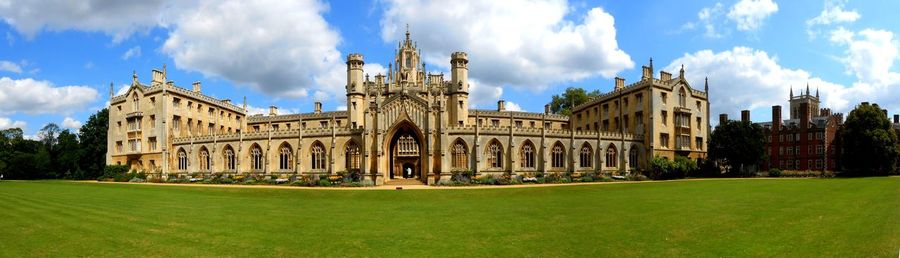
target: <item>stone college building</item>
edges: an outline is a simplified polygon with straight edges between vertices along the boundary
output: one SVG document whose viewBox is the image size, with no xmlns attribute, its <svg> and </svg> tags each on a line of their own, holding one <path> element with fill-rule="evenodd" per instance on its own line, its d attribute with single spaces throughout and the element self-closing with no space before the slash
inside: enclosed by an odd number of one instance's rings
<svg viewBox="0 0 900 258">
<path fill-rule="evenodd" d="M 639 81 L 626 86 L 624 79 L 617 78 L 613 91 L 575 107 L 571 117 L 550 113 L 547 105 L 543 113 L 507 111 L 502 99 L 495 110 L 469 109 L 468 55 L 463 52 L 451 53 L 450 75 L 426 73 L 419 51 L 407 32 L 387 73 L 370 76 L 364 72 L 365 58 L 359 54 L 347 55 L 346 111 L 323 112 L 318 101 L 312 113 L 282 114 L 273 105 L 267 115 L 247 116 L 246 99 L 241 107 L 226 99 L 216 99 L 202 94 L 200 82 L 195 82 L 189 91 L 166 79 L 166 69 L 154 70 L 149 85 L 142 83 L 135 74 L 131 86 L 125 95 L 110 96 L 107 163 L 128 165 L 133 169 L 164 177 L 182 174 L 208 173 L 324 176 L 346 171 L 358 171 L 368 183 L 383 184 L 392 180 L 416 180 L 428 184 L 449 179 L 453 171 L 471 171 L 478 175 L 511 173 L 518 174 L 541 172 L 592 172 L 622 174 L 646 169 L 653 156 L 672 158 L 677 155 L 698 159 L 705 158 L 709 127 L 708 86 L 702 91 L 692 88 L 685 79 L 683 67 L 676 78 L 666 71 L 654 78 L 652 60 Z"/>
</svg>

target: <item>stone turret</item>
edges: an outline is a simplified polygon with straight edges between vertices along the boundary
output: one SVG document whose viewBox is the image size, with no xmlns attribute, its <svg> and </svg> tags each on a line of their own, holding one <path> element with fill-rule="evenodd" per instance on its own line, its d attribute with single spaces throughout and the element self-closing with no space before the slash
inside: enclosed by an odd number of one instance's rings
<svg viewBox="0 0 900 258">
<path fill-rule="evenodd" d="M 364 61 L 363 55 L 356 53 L 348 54 L 346 63 L 347 67 L 347 86 L 346 84 L 347 108 L 349 121 L 348 125 L 352 128 L 363 126 L 365 122 L 364 116 L 365 106 L 367 101 L 365 101 L 365 91 L 364 70 L 363 70 L 365 62 Z"/>
<path fill-rule="evenodd" d="M 468 118 L 468 96 L 469 92 L 468 75 L 468 55 L 464 52 L 455 52 L 451 54 L 451 72 L 450 91 L 449 116 L 449 120 L 452 125 L 466 125 Z"/>
</svg>

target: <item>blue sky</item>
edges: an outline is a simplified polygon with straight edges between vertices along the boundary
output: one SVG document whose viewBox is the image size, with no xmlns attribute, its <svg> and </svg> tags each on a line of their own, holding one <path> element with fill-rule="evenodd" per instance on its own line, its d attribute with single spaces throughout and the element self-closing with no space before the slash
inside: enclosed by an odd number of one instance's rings
<svg viewBox="0 0 900 258">
<path fill-rule="evenodd" d="M 610 92 L 615 75 L 626 78 L 626 84 L 640 78 L 640 69 L 652 56 L 657 73 L 661 68 L 676 74 L 682 63 L 693 86 L 702 90 L 703 78 L 709 76 L 712 114 L 727 113 L 734 117 L 743 109 L 751 109 L 753 121 L 769 121 L 771 105 L 785 105 L 792 85 L 796 94 L 808 83 L 813 91 L 819 89 L 825 106 L 844 113 L 861 101 L 877 102 L 892 113 L 900 113 L 900 72 L 895 64 L 900 56 L 900 22 L 890 11 L 900 9 L 900 1 L 772 1 L 766 0 L 696 1 L 342 1 L 181 1 L 159 0 L 132 2 L 74 1 L 70 3 L 0 0 L 0 47 L 0 128 L 23 127 L 29 136 L 51 121 L 67 128 L 77 128 L 88 116 L 107 104 L 109 83 L 118 91 L 131 82 L 132 70 L 147 84 L 152 69 L 167 65 L 169 79 L 186 88 L 194 81 L 202 81 L 205 94 L 240 102 L 245 95 L 254 112 L 274 104 L 284 112 L 310 112 L 313 100 L 322 100 L 327 111 L 343 108 L 344 58 L 348 53 L 362 53 L 366 60 L 366 72 L 373 75 L 384 71 L 408 23 L 430 72 L 446 72 L 450 52 L 469 52 L 473 104 L 480 108 L 494 108 L 498 99 L 508 100 L 510 108 L 539 112 L 552 96 L 571 86 Z"/>
</svg>

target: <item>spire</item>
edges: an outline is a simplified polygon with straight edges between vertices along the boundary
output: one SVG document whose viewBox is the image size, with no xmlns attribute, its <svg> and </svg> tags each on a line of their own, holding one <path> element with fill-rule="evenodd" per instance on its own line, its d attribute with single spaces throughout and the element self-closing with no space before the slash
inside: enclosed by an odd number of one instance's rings
<svg viewBox="0 0 900 258">
<path fill-rule="evenodd" d="M 133 70 L 133 81 L 132 85 L 137 85 L 138 83 L 138 75 L 137 75 L 135 70 Z"/>
<path fill-rule="evenodd" d="M 708 77 L 705 77 L 704 88 L 704 92 L 708 93 Z"/>
<path fill-rule="evenodd" d="M 808 97 L 810 94 L 809 85 L 807 81 L 806 94 Z"/>
<path fill-rule="evenodd" d="M 406 27 L 406 34 L 405 32 L 406 37 L 406 41 L 409 42 L 410 40 L 409 24 L 407 22 Z"/>
<path fill-rule="evenodd" d="M 817 85 L 816 96 L 817 100 L 819 97 L 819 90 Z"/>
<path fill-rule="evenodd" d="M 111 99 L 114 95 L 113 90 L 113 82 L 110 82 L 109 87 L 109 96 Z"/>
<path fill-rule="evenodd" d="M 790 98 L 793 98 L 793 89 L 791 85 L 790 94 Z"/>
<path fill-rule="evenodd" d="M 247 110 L 247 97 L 245 96 L 243 96 L 243 108 L 246 113 Z"/>
<path fill-rule="evenodd" d="M 653 61 L 652 56 L 649 60 L 649 66 L 651 69 L 652 71 L 653 65 Z"/>
<path fill-rule="evenodd" d="M 685 70 L 684 71 L 684 66 L 682 63 L 681 66 L 679 77 L 682 78 L 684 78 L 684 74 Z"/>
</svg>

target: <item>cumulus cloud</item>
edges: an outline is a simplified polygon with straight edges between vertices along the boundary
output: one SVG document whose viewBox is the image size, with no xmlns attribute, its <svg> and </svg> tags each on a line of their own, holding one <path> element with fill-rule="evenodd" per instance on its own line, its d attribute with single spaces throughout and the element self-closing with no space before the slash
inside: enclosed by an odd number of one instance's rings
<svg viewBox="0 0 900 258">
<path fill-rule="evenodd" d="M 807 33 L 810 38 L 815 38 L 820 32 L 817 26 L 826 25 L 824 26 L 843 23 L 852 23 L 859 19 L 862 16 L 855 10 L 845 10 L 844 7 L 847 1 L 838 0 L 833 1 L 825 1 L 823 9 L 818 16 L 811 18 L 806 21 L 807 29 Z"/>
<path fill-rule="evenodd" d="M 140 57 L 141 55 L 141 48 L 140 46 L 136 46 L 129 49 L 124 53 L 123 52 L 122 58 L 123 60 L 127 60 L 133 57 Z"/>
<path fill-rule="evenodd" d="M 0 117 L 0 130 L 4 129 L 13 128 L 20 128 L 24 129 L 24 127 L 28 124 L 24 121 L 16 120 L 15 121 L 9 118 L 4 117 Z"/>
<path fill-rule="evenodd" d="M 70 117 L 65 117 L 61 125 L 65 128 L 72 129 L 76 131 L 79 130 L 83 123 L 79 121 Z"/>
<path fill-rule="evenodd" d="M 866 29 L 856 33 L 840 28 L 832 33 L 831 41 L 838 44 L 846 47 L 845 56 L 840 60 L 845 64 L 848 73 L 855 75 L 860 82 L 876 84 L 888 84 L 898 80 L 898 74 L 890 71 L 894 62 L 898 57 L 898 51 L 900 51 L 900 45 L 894 37 L 894 35 L 891 31 L 871 29 Z"/>
<path fill-rule="evenodd" d="M 97 99 L 98 93 L 95 89 L 85 86 L 66 86 L 56 87 L 51 82 L 45 81 L 40 81 L 29 78 L 23 79 L 11 79 L 3 76 L 0 80 L 0 113 L 15 113 L 20 112 L 30 114 L 57 113 L 67 113 L 84 108 L 88 104 Z"/>
<path fill-rule="evenodd" d="M 732 7 L 726 16 L 737 24 L 737 29 L 741 31 L 754 31 L 759 29 L 762 25 L 765 19 L 778 11 L 778 5 L 771 0 L 741 0 Z"/>
<path fill-rule="evenodd" d="M 255 115 L 259 114 L 264 115 L 268 115 L 269 113 L 269 108 L 267 107 L 258 107 L 250 105 L 248 105 L 247 110 L 247 115 Z M 279 108 L 278 113 L 282 115 L 287 114 L 293 114 L 300 113 L 299 109 L 295 108 Z"/>
<path fill-rule="evenodd" d="M 10 72 L 15 73 L 22 73 L 22 69 L 21 66 L 13 62 L 2 60 L 0 60 L 0 71 Z"/>
<path fill-rule="evenodd" d="M 837 110 L 845 109 L 848 105 L 845 95 L 843 86 L 813 76 L 808 72 L 801 69 L 793 69 L 781 66 L 776 56 L 771 56 L 764 51 L 745 47 L 734 47 L 733 49 L 720 52 L 714 52 L 710 50 L 703 50 L 693 53 L 688 53 L 672 61 L 664 70 L 677 71 L 683 63 L 686 77 L 695 89 L 702 89 L 704 82 L 704 78 L 708 77 L 709 81 L 711 116 L 722 113 L 728 113 L 734 116 L 738 114 L 739 110 L 748 109 L 756 109 L 764 111 L 762 117 L 770 116 L 769 107 L 773 105 L 786 105 L 791 89 L 797 94 L 809 84 L 813 95 L 816 88 L 820 91 L 823 102 L 823 107 L 831 107 Z"/>
<path fill-rule="evenodd" d="M 146 31 L 156 26 L 160 18 L 160 14 L 167 8 L 167 0 L 125 1 L 87 0 L 79 1 L 57 1 L 53 0 L 11 1 L 0 1 L 0 15 L 2 19 L 26 37 L 30 39 L 43 30 L 60 31 L 72 29 L 99 32 L 112 36 L 114 42 L 120 42 L 136 32 Z M 180 7 L 187 3 L 179 3 Z"/>
<path fill-rule="evenodd" d="M 506 101 L 505 108 L 509 111 L 525 111 L 520 105 L 511 101 Z"/>
<path fill-rule="evenodd" d="M 223 78 L 258 90 L 272 96 L 305 97 L 313 90 L 341 87 L 343 83 L 333 85 L 335 76 L 332 71 L 343 70 L 343 59 L 336 46 L 342 41 L 337 31 L 328 24 L 321 15 L 329 9 L 326 4 L 313 0 L 301 1 L 203 1 L 195 11 L 181 13 L 172 22 L 173 29 L 161 50 L 172 57 L 179 68 L 199 72 L 206 76 Z"/>
<path fill-rule="evenodd" d="M 577 21 L 565 19 L 574 8 L 564 1 L 474 1 L 450 5 L 440 1 L 407 1 L 395 0 L 386 2 L 387 6 L 381 21 L 381 33 L 383 41 L 395 43 L 402 39 L 406 24 L 410 25 L 411 37 L 416 41 L 426 63 L 448 70 L 450 54 L 456 51 L 463 51 L 469 54 L 470 79 L 478 83 L 471 86 L 474 103 L 482 102 L 479 98 L 496 100 L 502 92 L 501 85 L 526 90 L 543 90 L 558 83 L 598 76 L 609 78 L 626 69 L 632 68 L 634 64 L 629 55 L 618 47 L 614 18 L 600 7 L 590 9 Z M 476 90 L 489 94 L 485 96 L 476 95 Z"/>
</svg>

